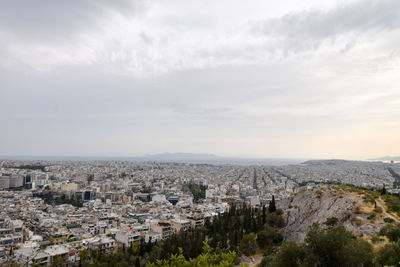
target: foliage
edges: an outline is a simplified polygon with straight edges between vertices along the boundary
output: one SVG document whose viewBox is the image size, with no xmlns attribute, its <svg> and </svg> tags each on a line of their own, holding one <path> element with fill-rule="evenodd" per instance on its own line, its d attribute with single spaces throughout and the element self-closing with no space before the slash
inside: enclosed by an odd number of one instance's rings
<svg viewBox="0 0 400 267">
<path fill-rule="evenodd" d="M 268 225 L 271 225 L 269 226 L 274 227 L 279 228 L 284 226 L 284 219 L 279 215 L 275 212 L 271 213 L 269 213 L 266 220 Z"/>
<path fill-rule="evenodd" d="M 87 174 L 87 181 L 89 185 L 94 179 L 94 174 Z"/>
<path fill-rule="evenodd" d="M 286 266 L 317 266 L 315 267 L 324 266 L 373 266 L 373 250 L 371 245 L 367 242 L 356 238 L 342 226 L 333 227 L 322 230 L 318 224 L 314 224 L 310 229 L 303 244 L 299 244 L 289 241 L 284 243 L 278 253 L 268 256 L 264 262 L 266 266 Z"/>
<path fill-rule="evenodd" d="M 400 196 L 396 195 L 391 195 L 387 194 L 383 196 L 383 197 L 388 208 L 388 211 L 391 212 L 396 212 L 399 216 L 400 214 Z"/>
<path fill-rule="evenodd" d="M 13 168 L 20 169 L 37 170 L 41 170 L 43 172 L 47 171 L 45 170 L 46 166 L 43 166 L 39 164 L 40 165 L 25 165 L 17 166 L 13 166 Z"/>
<path fill-rule="evenodd" d="M 395 243 L 387 244 L 377 252 L 376 261 L 377 266 L 400 266 L 400 240 Z"/>
<path fill-rule="evenodd" d="M 383 219 L 385 223 L 393 223 L 396 221 L 394 219 L 389 217 L 386 217 Z"/>
<path fill-rule="evenodd" d="M 400 225 L 388 224 L 387 224 L 380 230 L 379 235 L 388 237 L 390 241 L 398 241 L 400 238 Z"/>
<path fill-rule="evenodd" d="M 374 212 L 378 213 L 382 213 L 383 211 L 384 210 L 380 207 L 376 207 L 375 209 L 374 207 Z"/>
<path fill-rule="evenodd" d="M 371 238 L 371 242 L 374 244 L 381 242 L 382 242 L 386 239 L 376 236 L 375 236 Z"/>
<path fill-rule="evenodd" d="M 208 187 L 203 185 L 199 185 L 194 183 L 190 183 L 186 185 L 185 184 L 186 189 L 192 193 L 193 197 L 193 201 L 196 203 L 200 202 L 203 198 L 204 200 L 206 193 L 205 195 L 206 190 Z"/>
<path fill-rule="evenodd" d="M 324 224 L 328 226 L 335 226 L 338 222 L 338 218 L 334 217 L 329 217 L 331 218 L 328 218 Z"/>
<path fill-rule="evenodd" d="M 84 204 L 80 201 L 72 199 L 66 198 L 68 197 L 64 194 L 60 196 L 55 197 L 54 193 L 52 192 L 41 192 L 39 193 L 34 193 L 33 196 L 36 197 L 43 199 L 46 204 L 50 204 L 53 205 L 53 204 L 57 205 L 66 204 L 70 204 L 76 207 L 82 207 L 83 205 Z"/>
<path fill-rule="evenodd" d="M 256 238 L 255 234 L 248 234 L 244 236 L 240 242 L 240 251 L 244 253 L 244 254 L 248 256 L 253 255 L 256 253 L 258 247 L 257 246 Z"/>
<path fill-rule="evenodd" d="M 271 214 L 272 213 L 276 211 L 276 207 L 275 198 L 276 197 L 272 196 L 272 199 L 269 204 L 268 210 Z"/>
<path fill-rule="evenodd" d="M 78 255 L 79 255 L 80 259 L 80 260 L 83 264 L 87 262 L 89 255 L 88 250 L 84 249 L 85 250 L 81 250 Z"/>
<path fill-rule="evenodd" d="M 150 267 L 182 267 L 197 266 L 201 267 L 212 266 L 216 267 L 235 266 L 236 260 L 236 252 L 219 253 L 215 253 L 211 247 L 205 241 L 203 244 L 203 252 L 198 257 L 187 260 L 183 254 L 182 249 L 179 250 L 179 254 L 175 254 L 170 257 L 170 259 L 164 260 L 159 260 L 154 263 L 150 263 L 145 266 Z"/>
<path fill-rule="evenodd" d="M 80 201 L 72 199 L 64 198 L 66 197 L 62 197 L 60 198 L 56 198 L 55 203 L 56 205 L 69 204 L 79 208 L 79 207 L 83 207 L 83 203 Z"/>
<path fill-rule="evenodd" d="M 257 235 L 257 242 L 259 247 L 261 248 L 265 248 L 271 245 L 276 238 L 277 240 L 277 235 L 276 231 L 269 227 L 266 227 L 266 230 L 264 230 L 260 231 Z"/>
<path fill-rule="evenodd" d="M 119 249 L 114 253 L 110 254 L 92 253 L 90 266 L 138 266 L 138 261 L 141 266 L 152 263 L 157 264 L 158 260 L 162 262 L 171 260 L 171 254 L 189 261 L 202 254 L 203 241 L 207 240 L 207 244 L 218 254 L 226 254 L 232 251 L 250 254 L 254 253 L 257 248 L 257 241 L 256 236 L 263 231 L 267 231 L 267 236 L 261 234 L 261 242 L 267 244 L 276 244 L 281 242 L 283 238 L 272 226 L 281 221 L 283 222 L 282 216 L 278 215 L 277 212 L 271 213 L 266 212 L 265 217 L 266 224 L 263 223 L 263 214 L 262 209 L 254 209 L 244 205 L 239 208 L 232 205 L 229 211 L 214 217 L 212 221 L 206 218 L 204 226 L 174 233 L 164 240 L 156 242 L 142 242 L 133 243 L 132 247 Z"/>
<path fill-rule="evenodd" d="M 360 206 L 356 206 L 354 210 L 354 213 L 357 214 L 361 214 L 361 210 Z"/>
<path fill-rule="evenodd" d="M 64 263 L 64 261 L 62 257 L 58 255 L 56 255 L 53 260 L 52 266 L 55 267 L 62 267 Z"/>
</svg>

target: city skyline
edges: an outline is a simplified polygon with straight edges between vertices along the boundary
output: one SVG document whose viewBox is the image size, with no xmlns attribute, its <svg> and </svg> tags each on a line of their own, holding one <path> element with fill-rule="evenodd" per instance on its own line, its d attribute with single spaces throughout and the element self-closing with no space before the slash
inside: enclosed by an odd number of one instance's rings
<svg viewBox="0 0 400 267">
<path fill-rule="evenodd" d="M 232 157 L 277 158 L 323 158 L 368 159 L 386 156 L 398 156 L 400 149 L 400 75 L 400 52 L 398 45 L 400 38 L 400 2 L 395 0 L 321 1 L 308 0 L 300 3 L 287 0 L 272 4 L 265 1 L 160 1 L 82 1 L 75 3 L 44 1 L 33 3 L 22 1 L 5 1 L 0 4 L 0 93 L 0 155 L 54 156 L 134 156 L 167 152 L 204 153 Z"/>
</svg>

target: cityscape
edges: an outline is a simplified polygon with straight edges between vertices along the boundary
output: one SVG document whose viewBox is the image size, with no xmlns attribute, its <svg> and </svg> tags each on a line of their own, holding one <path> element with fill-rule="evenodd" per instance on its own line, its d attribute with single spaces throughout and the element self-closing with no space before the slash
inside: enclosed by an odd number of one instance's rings
<svg viewBox="0 0 400 267">
<path fill-rule="evenodd" d="M 1 0 L 0 5 L 0 267 L 377 267 L 400 266 L 400 0 L 279 0 Z"/>
<path fill-rule="evenodd" d="M 203 226 L 205 221 L 225 212 L 234 204 L 259 208 L 269 203 L 273 196 L 278 201 L 289 197 L 304 188 L 311 189 L 319 184 L 348 184 L 375 189 L 385 188 L 392 193 L 399 193 L 400 164 L 362 161 L 328 160 L 313 160 L 298 164 L 276 166 L 262 165 L 225 165 L 158 162 L 106 161 L 36 161 L 0 160 L 1 211 L 0 215 L 1 231 L 1 239 L 0 256 L 3 263 L 14 261 L 22 265 L 30 263 L 52 264 L 56 256 L 63 258 L 66 263 L 74 264 L 80 262 L 79 253 L 81 249 L 97 249 L 105 253 L 110 253 L 122 246 L 130 247 L 134 243 L 142 240 L 155 242 L 169 237 L 172 233 Z"/>
</svg>

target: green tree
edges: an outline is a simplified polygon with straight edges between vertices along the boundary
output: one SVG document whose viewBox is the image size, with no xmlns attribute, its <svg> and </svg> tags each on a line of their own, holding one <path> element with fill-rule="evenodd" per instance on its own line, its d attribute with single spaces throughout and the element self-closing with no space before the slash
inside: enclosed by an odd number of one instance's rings
<svg viewBox="0 0 400 267">
<path fill-rule="evenodd" d="M 172 255 L 169 259 L 163 260 L 159 260 L 154 263 L 148 263 L 146 267 L 188 267 L 192 266 L 205 267 L 211 266 L 218 267 L 222 267 L 235 266 L 237 257 L 235 252 L 219 253 L 220 254 L 215 253 L 209 245 L 205 241 L 203 244 L 203 253 L 198 256 L 198 257 L 187 260 L 183 255 L 182 249 L 179 249 L 179 254 Z"/>
<path fill-rule="evenodd" d="M 271 214 L 272 213 L 276 211 L 276 207 L 274 195 L 273 194 L 272 199 L 269 204 L 268 210 Z"/>
<path fill-rule="evenodd" d="M 283 243 L 278 253 L 274 255 L 271 255 L 263 259 L 260 265 L 263 267 L 267 266 L 270 267 L 294 267 L 301 266 L 305 259 L 307 254 L 306 248 L 302 245 L 299 245 L 292 241 L 288 241 Z"/>
<path fill-rule="evenodd" d="M 400 240 L 395 243 L 388 244 L 381 248 L 378 252 L 376 258 L 376 262 L 378 266 L 400 266 Z"/>
<path fill-rule="evenodd" d="M 81 250 L 78 255 L 79 255 L 80 261 L 80 262 L 83 266 L 87 261 L 89 256 L 88 250 L 86 249 L 82 250 Z"/>
<path fill-rule="evenodd" d="M 264 230 L 260 231 L 257 235 L 257 242 L 260 248 L 265 248 L 272 244 L 274 238 L 275 232 L 268 228 L 269 230 L 270 231 Z"/>
<path fill-rule="evenodd" d="M 306 248 L 310 251 L 309 255 L 314 259 L 311 261 L 318 263 L 318 266 L 355 266 L 349 263 L 360 264 L 359 266 L 372 266 L 373 254 L 372 246 L 365 241 L 359 240 L 356 239 L 351 232 L 347 231 L 343 226 L 334 227 L 326 229 L 321 229 L 318 224 L 313 224 L 310 229 L 306 237 L 305 242 Z"/>
<path fill-rule="evenodd" d="M 329 217 L 331 218 L 328 218 L 324 224 L 328 226 L 335 226 L 338 222 L 338 218 L 334 217 Z"/>
<path fill-rule="evenodd" d="M 262 214 L 262 224 L 265 225 L 266 221 L 266 209 L 265 205 L 263 205 Z"/>
<path fill-rule="evenodd" d="M 398 241 L 400 238 L 400 225 L 388 224 L 387 224 L 380 230 L 379 235 L 385 236 L 389 238 L 390 241 Z"/>
<path fill-rule="evenodd" d="M 267 223 L 269 226 L 279 228 L 284 226 L 284 219 L 279 215 L 275 212 L 271 213 L 270 212 L 267 216 L 267 220 L 266 218 Z"/>
<path fill-rule="evenodd" d="M 289 241 L 284 243 L 278 253 L 267 257 L 263 262 L 264 266 L 282 267 L 301 266 L 327 267 L 348 266 L 357 266 L 370 267 L 374 266 L 374 255 L 372 246 L 366 241 L 356 239 L 351 232 L 348 231 L 342 226 L 333 227 L 325 229 L 321 229 L 318 224 L 314 224 L 310 229 L 303 244 L 298 244 Z"/>
<path fill-rule="evenodd" d="M 240 242 L 240 251 L 244 254 L 248 256 L 253 255 L 256 253 L 257 249 L 257 243 L 255 234 L 245 234 Z"/>
<path fill-rule="evenodd" d="M 52 265 L 51 266 L 55 267 L 59 267 L 63 266 L 64 261 L 62 257 L 58 255 L 56 255 L 53 259 Z"/>
</svg>

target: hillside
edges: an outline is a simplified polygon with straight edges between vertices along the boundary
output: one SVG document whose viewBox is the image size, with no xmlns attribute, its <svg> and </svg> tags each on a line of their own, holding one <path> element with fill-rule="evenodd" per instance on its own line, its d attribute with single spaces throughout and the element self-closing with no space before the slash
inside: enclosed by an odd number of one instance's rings
<svg viewBox="0 0 400 267">
<path fill-rule="evenodd" d="M 303 241 L 310 226 L 316 222 L 323 224 L 328 221 L 332 224 L 342 225 L 356 236 L 365 239 L 370 239 L 378 234 L 388 221 L 400 222 L 400 218 L 396 213 L 388 211 L 384 200 L 378 192 L 356 188 L 351 186 L 336 185 L 334 186 L 321 186 L 306 190 L 301 191 L 289 198 L 283 200 L 278 203 L 278 207 L 284 210 L 286 226 L 282 229 L 282 233 L 285 239 L 299 242 Z"/>
</svg>

